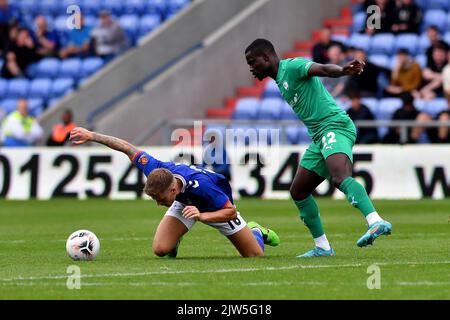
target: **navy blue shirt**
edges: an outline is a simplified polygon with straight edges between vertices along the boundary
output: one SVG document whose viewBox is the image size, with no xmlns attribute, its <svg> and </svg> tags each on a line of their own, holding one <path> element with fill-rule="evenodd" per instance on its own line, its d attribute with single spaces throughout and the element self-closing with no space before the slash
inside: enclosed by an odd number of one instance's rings
<svg viewBox="0 0 450 320">
<path fill-rule="evenodd" d="M 206 169 L 184 164 L 178 164 L 171 162 L 163 162 L 154 158 L 147 153 L 141 151 L 134 157 L 133 164 L 147 176 L 155 169 L 160 168 L 164 168 L 171 171 L 175 178 L 179 179 L 183 183 L 183 187 L 181 193 L 177 195 L 176 200 L 186 205 L 191 205 L 197 207 L 200 212 L 213 212 L 224 208 L 229 201 L 233 204 L 232 191 L 231 187 L 227 179 L 222 175 Z"/>
</svg>

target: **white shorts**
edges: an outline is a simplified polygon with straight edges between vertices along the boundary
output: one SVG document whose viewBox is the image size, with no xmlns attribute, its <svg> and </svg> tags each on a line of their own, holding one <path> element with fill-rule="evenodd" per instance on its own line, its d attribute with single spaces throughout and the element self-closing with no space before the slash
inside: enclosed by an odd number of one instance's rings
<svg viewBox="0 0 450 320">
<path fill-rule="evenodd" d="M 226 222 L 220 222 L 216 223 L 212 222 L 203 222 L 206 224 L 217 229 L 221 233 L 225 236 L 229 236 L 234 234 L 243 229 L 247 225 L 246 221 L 242 218 L 238 211 L 237 215 L 238 215 L 236 219 Z M 165 215 L 174 217 L 181 221 L 189 230 L 193 227 L 197 220 L 193 219 L 186 219 L 182 214 L 182 210 L 187 206 L 177 201 L 175 201 L 172 205 L 167 211 Z"/>
</svg>

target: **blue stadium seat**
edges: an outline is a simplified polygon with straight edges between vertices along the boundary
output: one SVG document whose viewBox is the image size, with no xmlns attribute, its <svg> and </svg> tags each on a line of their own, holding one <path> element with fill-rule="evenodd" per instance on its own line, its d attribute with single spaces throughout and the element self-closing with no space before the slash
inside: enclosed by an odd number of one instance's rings
<svg viewBox="0 0 450 320">
<path fill-rule="evenodd" d="M 8 82 L 7 92 L 6 96 L 11 99 L 26 98 L 28 97 L 28 95 L 30 84 L 29 80 L 25 79 L 13 79 Z"/>
<path fill-rule="evenodd" d="M 39 2 L 35 0 L 23 0 L 19 2 L 18 1 L 17 5 L 23 15 L 30 16 L 34 16 L 39 13 Z"/>
<path fill-rule="evenodd" d="M 399 98 L 384 98 L 379 101 L 378 111 L 376 117 L 377 115 L 377 119 L 382 120 L 390 120 L 392 117 L 393 113 L 403 105 L 402 100 Z"/>
<path fill-rule="evenodd" d="M 118 21 L 121 27 L 127 32 L 130 37 L 134 37 L 137 33 L 139 26 L 139 16 L 138 16 L 134 14 L 127 14 L 121 16 Z"/>
<path fill-rule="evenodd" d="M 69 91 L 75 87 L 75 83 L 74 79 L 70 78 L 58 78 L 53 81 L 50 93 L 50 97 L 53 98 L 59 98 L 66 94 Z"/>
<path fill-rule="evenodd" d="M 15 111 L 17 106 L 17 99 L 5 99 L 0 102 L 0 107 L 7 113 L 9 113 Z"/>
<path fill-rule="evenodd" d="M 422 54 L 426 52 L 426 50 L 430 47 L 431 43 L 426 33 L 427 32 L 423 33 L 422 33 L 419 38 L 418 51 L 419 54 Z"/>
<path fill-rule="evenodd" d="M 416 62 L 422 67 L 420 68 L 426 68 L 427 62 L 427 56 L 424 54 L 420 54 L 415 57 Z"/>
<path fill-rule="evenodd" d="M 151 31 L 152 31 L 156 28 L 161 24 L 161 18 L 159 14 L 150 14 L 142 16 L 139 22 L 139 34 L 142 35 L 146 34 Z"/>
<path fill-rule="evenodd" d="M 58 75 L 58 77 L 65 77 L 77 79 L 81 76 L 81 59 L 79 58 L 68 58 L 70 59 L 63 60 L 61 63 Z"/>
<path fill-rule="evenodd" d="M 240 120 L 248 120 L 255 119 L 257 115 L 259 108 L 260 101 L 256 98 L 243 98 L 239 100 L 238 99 L 235 110 L 233 114 L 233 119 Z"/>
<path fill-rule="evenodd" d="M 290 105 L 287 102 L 283 101 L 281 109 L 281 120 L 299 120 L 297 116 Z"/>
<path fill-rule="evenodd" d="M 174 13 L 182 9 L 190 3 L 190 1 L 188 0 L 167 0 L 168 4 L 168 11 Z"/>
<path fill-rule="evenodd" d="M 61 1 L 57 0 L 40 0 L 38 6 L 39 4 L 39 10 L 42 14 L 49 15 L 54 15 L 58 13 L 60 7 L 59 2 Z"/>
<path fill-rule="evenodd" d="M 341 35 L 340 34 L 336 35 L 333 35 L 332 38 L 333 41 L 336 41 L 345 45 L 346 46 L 347 46 L 349 41 L 349 37 L 345 35 Z"/>
<path fill-rule="evenodd" d="M 122 0 L 104 0 L 102 5 L 102 9 L 103 8 L 109 11 L 113 14 L 116 15 L 120 15 L 124 13 L 124 1 Z"/>
<path fill-rule="evenodd" d="M 353 33 L 357 33 L 365 29 L 367 14 L 366 12 L 362 11 L 357 13 L 353 16 L 353 21 L 351 29 L 352 34 Z"/>
<path fill-rule="evenodd" d="M 426 107 L 427 109 L 428 102 L 427 100 L 419 99 L 415 99 L 414 101 L 414 105 L 417 110 L 421 112 L 426 112 Z"/>
<path fill-rule="evenodd" d="M 372 38 L 369 49 L 369 54 L 382 54 L 391 55 L 394 51 L 395 41 L 395 37 L 393 34 L 383 33 L 381 34 L 375 34 Z"/>
<path fill-rule="evenodd" d="M 369 108 L 374 115 L 378 113 L 378 106 L 379 104 L 378 99 L 374 98 L 370 98 L 366 97 L 368 98 L 361 98 L 361 103 Z"/>
<path fill-rule="evenodd" d="M 424 18 L 424 21 L 422 25 L 422 31 L 425 31 L 428 26 L 434 25 L 439 29 L 441 33 L 445 32 L 447 21 L 447 15 L 445 11 L 441 10 L 433 9 L 434 10 L 430 10 L 426 11 Z"/>
<path fill-rule="evenodd" d="M 0 99 L 1 99 L 5 98 L 7 91 L 8 81 L 4 79 L 1 79 L 0 77 Z"/>
<path fill-rule="evenodd" d="M 148 0 L 147 3 L 146 9 L 146 13 L 150 14 L 151 13 L 157 13 L 163 15 L 166 13 L 167 9 L 167 5 L 166 0 Z"/>
<path fill-rule="evenodd" d="M 300 126 L 287 126 L 285 130 L 286 139 L 286 143 L 291 144 L 299 144 L 300 138 Z"/>
<path fill-rule="evenodd" d="M 425 111 L 429 114 L 434 117 L 441 112 L 449 108 L 449 105 L 446 99 L 444 98 L 437 98 L 427 103 Z"/>
<path fill-rule="evenodd" d="M 271 80 L 268 81 L 265 87 L 264 91 L 262 95 L 263 98 L 268 98 L 272 97 L 277 98 L 281 98 L 281 93 L 275 81 L 271 79 Z"/>
<path fill-rule="evenodd" d="M 281 117 L 283 100 L 279 98 L 266 98 L 261 101 L 258 113 L 258 119 L 263 120 L 277 120 Z"/>
<path fill-rule="evenodd" d="M 55 58 L 45 58 L 41 60 L 40 60 L 36 68 L 36 72 L 35 76 L 41 78 L 52 78 L 56 77 L 59 71 L 60 66 L 60 62 L 59 59 Z"/>
<path fill-rule="evenodd" d="M 308 134 L 307 128 L 304 126 L 287 126 L 285 130 L 286 138 L 286 142 L 289 144 L 310 144 L 311 140 Z"/>
<path fill-rule="evenodd" d="M 125 0 L 124 7 L 124 12 L 127 14 L 136 14 L 140 15 L 145 13 L 146 9 L 146 1 L 144 0 Z"/>
<path fill-rule="evenodd" d="M 67 15 L 60 15 L 56 17 L 53 22 L 53 26 L 54 30 L 60 34 L 68 33 L 69 31 L 67 27 Z"/>
<path fill-rule="evenodd" d="M 349 45 L 354 47 L 362 49 L 368 52 L 370 46 L 371 38 L 369 35 L 365 34 L 361 34 L 353 33 L 350 38 L 349 41 Z"/>
<path fill-rule="evenodd" d="M 99 24 L 99 21 L 97 17 L 93 15 L 85 15 L 84 18 L 84 25 L 93 29 L 94 28 Z"/>
<path fill-rule="evenodd" d="M 419 39 L 418 35 L 410 33 L 406 34 L 401 34 L 396 37 L 395 46 L 395 51 L 402 48 L 408 49 L 411 55 L 415 55 L 417 53 L 419 44 Z"/>
<path fill-rule="evenodd" d="M 370 55 L 368 58 L 369 62 L 370 62 L 378 66 L 386 68 L 390 68 L 390 64 L 391 60 L 388 55 Z"/>
<path fill-rule="evenodd" d="M 46 78 L 42 79 L 43 78 L 38 78 L 33 80 L 32 80 L 30 85 L 29 94 L 28 93 L 29 98 L 36 98 L 45 100 L 49 97 L 51 89 L 52 84 L 52 80 Z"/>
<path fill-rule="evenodd" d="M 427 10 L 436 9 L 448 11 L 450 7 L 450 1 L 448 0 L 428 0 L 427 4 L 426 6 Z"/>
<path fill-rule="evenodd" d="M 44 110 L 44 101 L 41 99 L 28 99 L 28 107 L 29 113 L 31 116 L 36 117 L 40 115 Z"/>
<path fill-rule="evenodd" d="M 53 98 L 49 100 L 47 104 L 47 108 L 51 108 L 55 106 L 61 99 L 62 98 Z"/>
<path fill-rule="evenodd" d="M 83 60 L 81 68 L 81 77 L 84 78 L 89 76 L 101 69 L 104 64 L 104 62 L 101 58 L 97 57 L 91 57 Z"/>
<path fill-rule="evenodd" d="M 100 1 L 84 0 L 83 0 L 81 5 L 82 11 L 85 15 L 92 15 L 97 16 L 99 12 L 100 12 L 102 8 L 102 4 Z"/>
</svg>

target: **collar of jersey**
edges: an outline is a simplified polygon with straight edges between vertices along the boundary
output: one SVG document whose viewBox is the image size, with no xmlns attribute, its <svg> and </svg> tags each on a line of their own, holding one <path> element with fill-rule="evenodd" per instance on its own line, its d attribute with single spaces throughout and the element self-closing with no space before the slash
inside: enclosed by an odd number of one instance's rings
<svg viewBox="0 0 450 320">
<path fill-rule="evenodd" d="M 181 192 L 182 193 L 184 193 L 186 189 L 187 185 L 186 180 L 181 175 L 175 174 L 174 173 L 174 177 L 177 178 L 182 182 L 183 186 Z"/>
<path fill-rule="evenodd" d="M 286 60 L 280 60 L 279 65 L 277 76 L 275 81 L 278 85 L 281 80 L 283 74 L 284 75 L 285 68 L 285 64 L 284 61 Z"/>
</svg>

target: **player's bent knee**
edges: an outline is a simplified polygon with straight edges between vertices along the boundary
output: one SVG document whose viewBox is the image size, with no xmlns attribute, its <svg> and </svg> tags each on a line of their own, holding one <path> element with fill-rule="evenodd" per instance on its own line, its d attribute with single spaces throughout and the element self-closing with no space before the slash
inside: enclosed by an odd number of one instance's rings
<svg viewBox="0 0 450 320">
<path fill-rule="evenodd" d="M 291 186 L 290 191 L 291 198 L 295 201 L 300 201 L 305 199 L 309 197 L 311 193 L 307 192 L 304 192 L 300 190 L 297 190 Z"/>
<path fill-rule="evenodd" d="M 332 176 L 332 177 L 331 181 L 334 187 L 339 188 L 344 181 L 350 176 L 346 175 L 335 175 L 337 176 Z"/>
<path fill-rule="evenodd" d="M 156 256 L 161 257 L 163 257 L 170 253 L 170 252 L 172 249 L 166 246 L 157 244 L 153 244 L 153 252 Z"/>
</svg>

